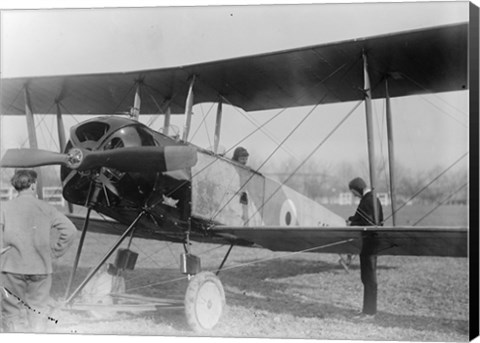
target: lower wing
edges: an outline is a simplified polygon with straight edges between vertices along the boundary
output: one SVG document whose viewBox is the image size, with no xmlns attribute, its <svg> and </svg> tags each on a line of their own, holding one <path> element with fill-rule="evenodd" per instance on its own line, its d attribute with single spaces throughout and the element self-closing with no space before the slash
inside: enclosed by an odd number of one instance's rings
<svg viewBox="0 0 480 343">
<path fill-rule="evenodd" d="M 367 237 L 374 246 L 375 254 L 382 255 L 438 256 L 467 257 L 468 251 L 468 229 L 464 227 L 254 227 L 230 227 L 218 226 L 211 229 L 217 234 L 232 239 L 241 239 L 274 251 L 303 251 L 346 254 L 359 254 L 362 249 L 362 237 Z"/>
</svg>

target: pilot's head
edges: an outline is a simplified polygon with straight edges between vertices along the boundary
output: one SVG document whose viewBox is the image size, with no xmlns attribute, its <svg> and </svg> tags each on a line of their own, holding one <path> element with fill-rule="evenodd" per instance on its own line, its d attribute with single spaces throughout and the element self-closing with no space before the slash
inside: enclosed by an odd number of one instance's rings
<svg viewBox="0 0 480 343">
<path fill-rule="evenodd" d="M 241 147 L 237 147 L 234 152 L 233 155 L 232 160 L 237 162 L 243 165 L 246 165 L 249 155 L 248 151 L 245 148 Z"/>
<path fill-rule="evenodd" d="M 367 186 L 365 182 L 362 178 L 358 177 L 350 181 L 348 186 L 349 186 L 350 191 L 356 196 L 361 198 L 363 195 L 364 191 Z"/>
<path fill-rule="evenodd" d="M 28 169 L 20 169 L 15 171 L 15 173 L 11 180 L 12 186 L 19 192 L 24 191 L 29 189 L 35 191 L 36 184 L 37 180 L 37 174 L 34 170 Z"/>
</svg>

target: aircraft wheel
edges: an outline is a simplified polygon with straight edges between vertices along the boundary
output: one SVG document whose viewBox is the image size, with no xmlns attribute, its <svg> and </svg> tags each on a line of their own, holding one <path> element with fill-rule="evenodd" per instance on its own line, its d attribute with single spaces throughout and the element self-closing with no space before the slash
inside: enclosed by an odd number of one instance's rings
<svg viewBox="0 0 480 343">
<path fill-rule="evenodd" d="M 225 308 L 225 295 L 223 287 L 217 276 L 211 272 L 201 272 L 193 277 L 188 286 L 185 297 L 185 311 L 188 324 L 194 331 L 199 332 L 207 331 L 213 328 L 219 321 Z"/>
</svg>

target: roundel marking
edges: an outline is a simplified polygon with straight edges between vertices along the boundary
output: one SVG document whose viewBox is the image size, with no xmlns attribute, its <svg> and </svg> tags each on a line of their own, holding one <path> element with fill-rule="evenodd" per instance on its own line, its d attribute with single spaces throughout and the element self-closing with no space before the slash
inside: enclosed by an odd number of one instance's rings
<svg viewBox="0 0 480 343">
<path fill-rule="evenodd" d="M 295 205 L 291 199 L 286 199 L 282 205 L 280 213 L 280 225 L 289 226 L 293 226 L 297 224 L 297 211 Z"/>
</svg>

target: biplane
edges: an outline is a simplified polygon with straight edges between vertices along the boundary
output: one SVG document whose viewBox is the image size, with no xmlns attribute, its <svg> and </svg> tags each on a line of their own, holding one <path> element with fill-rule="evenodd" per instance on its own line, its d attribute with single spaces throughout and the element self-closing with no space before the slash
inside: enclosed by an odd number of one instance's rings
<svg viewBox="0 0 480 343">
<path fill-rule="evenodd" d="M 127 249 L 117 250 L 123 241 L 135 237 L 174 242 L 184 245 L 181 272 L 190 276 L 184 304 L 188 324 L 195 330 L 208 330 L 214 327 L 221 317 L 226 302 L 223 287 L 217 275 L 201 270 L 201 260 L 190 252 L 191 242 L 212 242 L 231 246 L 219 267 L 220 272 L 233 246 L 260 247 L 276 251 L 304 251 L 320 253 L 359 254 L 362 248 L 361 234 L 367 231 L 376 237 L 378 255 L 452 256 L 467 257 L 468 227 L 406 227 L 394 226 L 348 227 L 343 218 L 305 196 L 249 167 L 238 164 L 219 153 L 223 103 L 252 111 L 345 102 L 365 103 L 371 187 L 375 191 L 375 157 L 371 118 L 371 100 L 395 97 L 468 89 L 468 22 L 282 51 L 191 65 L 123 73 L 14 78 L 1 80 L 1 114 L 26 114 L 31 149 L 10 149 L 1 160 L 1 168 L 38 167 L 52 165 L 60 165 L 63 195 L 69 204 L 87 207 L 84 218 L 70 212 L 70 217 L 82 232 L 65 301 L 66 306 L 73 306 L 81 291 L 116 251 L 118 255 L 112 270 L 133 269 L 137 255 Z M 87 231 L 119 235 L 118 239 L 75 290 L 70 290 Z M 193 104 L 218 101 L 215 143 L 210 151 L 188 142 Z M 38 150 L 35 139 L 34 114 L 57 114 L 62 152 Z M 68 108 L 71 113 L 100 116 L 72 127 L 68 142 L 63 136 L 62 108 Z M 164 131 L 158 132 L 137 121 L 142 114 L 163 114 L 165 119 Z M 185 115 L 185 125 L 182 136 L 168 134 L 170 117 L 174 112 Z M 91 210 L 106 216 L 111 220 L 92 219 Z M 120 109 L 128 110 L 128 117 L 115 115 Z M 130 94 L 131 103 L 124 104 L 125 94 Z"/>
</svg>

